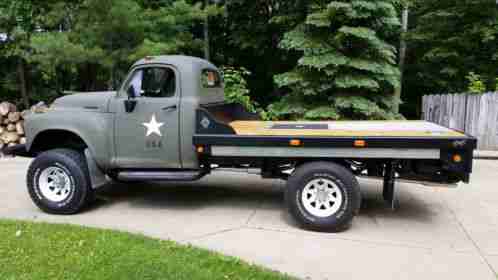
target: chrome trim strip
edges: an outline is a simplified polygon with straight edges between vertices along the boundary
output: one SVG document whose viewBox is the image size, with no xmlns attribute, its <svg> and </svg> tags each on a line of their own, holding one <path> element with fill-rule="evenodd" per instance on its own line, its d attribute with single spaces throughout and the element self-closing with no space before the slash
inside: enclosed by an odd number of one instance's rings
<svg viewBox="0 0 498 280">
<path fill-rule="evenodd" d="M 324 158 L 382 158 L 405 159 L 440 159 L 440 149 L 406 149 L 366 148 L 342 148 L 290 147 L 251 147 L 223 146 L 212 146 L 211 151 L 213 156 L 251 157 L 301 157 Z"/>
</svg>

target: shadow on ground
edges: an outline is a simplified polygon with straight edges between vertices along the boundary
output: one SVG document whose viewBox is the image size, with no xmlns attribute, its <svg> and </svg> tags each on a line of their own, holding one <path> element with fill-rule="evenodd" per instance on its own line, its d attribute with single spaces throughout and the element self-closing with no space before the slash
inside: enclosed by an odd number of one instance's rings
<svg viewBox="0 0 498 280">
<path fill-rule="evenodd" d="M 263 207 L 267 211 L 271 211 L 280 216 L 283 222 L 293 227 L 297 227 L 293 219 L 285 211 L 284 192 L 285 185 L 283 181 L 275 180 L 259 180 L 256 185 L 253 180 L 238 180 L 229 177 L 220 184 L 220 180 L 202 180 L 197 182 L 171 183 L 163 183 L 147 182 L 131 184 L 115 183 L 107 185 L 98 192 L 99 200 L 86 211 L 96 211 L 100 208 L 109 207 L 116 203 L 127 203 L 131 208 L 146 209 L 185 211 L 222 207 L 228 210 L 233 209 L 257 209 Z M 399 190 L 398 195 L 399 205 L 394 211 L 383 201 L 381 193 L 381 186 L 375 182 L 362 183 L 362 205 L 359 217 L 370 219 L 375 223 L 380 219 L 387 219 L 413 221 L 420 223 L 430 223 L 433 216 L 437 214 L 433 208 L 420 198 L 414 196 L 408 191 L 409 185 Z"/>
</svg>

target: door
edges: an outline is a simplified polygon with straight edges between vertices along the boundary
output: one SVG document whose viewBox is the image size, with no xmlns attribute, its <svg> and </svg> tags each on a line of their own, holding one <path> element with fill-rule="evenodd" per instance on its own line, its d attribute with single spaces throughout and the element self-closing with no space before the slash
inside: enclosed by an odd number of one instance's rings
<svg viewBox="0 0 498 280">
<path fill-rule="evenodd" d="M 116 164 L 121 168 L 140 168 L 146 169 L 169 168 L 180 168 L 179 125 L 179 105 L 180 95 L 179 78 L 174 68 L 162 65 L 152 65 L 135 69 L 116 98 L 115 109 L 116 114 L 115 121 L 115 130 Z M 134 92 L 136 103 L 135 108 L 130 112 L 126 112 L 124 102 L 128 97 L 126 91 Z"/>
</svg>

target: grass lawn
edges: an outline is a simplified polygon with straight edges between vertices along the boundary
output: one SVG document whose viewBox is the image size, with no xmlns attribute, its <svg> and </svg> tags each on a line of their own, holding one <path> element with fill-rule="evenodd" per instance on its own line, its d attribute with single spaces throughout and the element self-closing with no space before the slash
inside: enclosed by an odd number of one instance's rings
<svg viewBox="0 0 498 280">
<path fill-rule="evenodd" d="M 166 241 L 148 238 L 143 236 L 107 230 L 102 230 L 69 225 L 62 225 L 0 220 L 0 280 L 34 279 L 38 280 L 49 279 L 120 279 L 190 279 L 290 279 L 290 277 L 259 267 L 251 265 L 232 257 L 228 257 L 205 250 L 187 246 L 183 246 L 171 241 Z"/>
</svg>

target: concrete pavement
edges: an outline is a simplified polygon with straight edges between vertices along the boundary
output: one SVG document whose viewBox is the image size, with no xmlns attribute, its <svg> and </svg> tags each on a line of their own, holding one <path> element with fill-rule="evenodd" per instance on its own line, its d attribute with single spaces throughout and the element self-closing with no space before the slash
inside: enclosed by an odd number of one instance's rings
<svg viewBox="0 0 498 280">
<path fill-rule="evenodd" d="M 474 158 L 477 159 L 498 159 L 498 151 L 482 150 L 475 150 L 474 153 Z"/>
<path fill-rule="evenodd" d="M 26 191 L 24 179 L 29 160 L 24 159 L 1 159 L 0 164 L 0 217 L 62 223 L 69 223 L 123 230 L 195 245 L 239 257 L 248 261 L 303 278 L 318 279 L 418 279 L 495 279 L 498 264 L 498 161 L 479 160 L 475 162 L 475 171 L 470 185 L 462 185 L 456 189 L 438 189 L 412 184 L 399 184 L 400 209 L 392 211 L 385 207 L 381 197 L 381 184 L 376 181 L 361 180 L 364 201 L 361 212 L 348 231 L 336 234 L 308 232 L 298 229 L 284 209 L 282 192 L 284 183 L 277 180 L 262 180 L 256 176 L 234 173 L 219 173 L 194 183 L 155 183 L 136 185 L 110 185 L 100 192 L 100 196 L 104 199 L 81 214 L 70 216 L 53 216 L 42 213 L 32 204 Z"/>
</svg>

